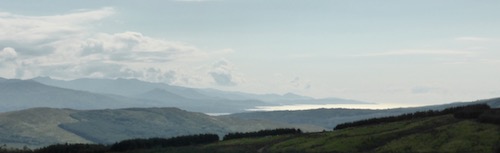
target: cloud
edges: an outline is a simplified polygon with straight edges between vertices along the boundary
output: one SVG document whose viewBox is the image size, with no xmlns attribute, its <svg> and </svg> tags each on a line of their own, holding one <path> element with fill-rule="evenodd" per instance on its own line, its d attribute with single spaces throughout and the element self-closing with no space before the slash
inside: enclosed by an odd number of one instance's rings
<svg viewBox="0 0 500 153">
<path fill-rule="evenodd" d="M 14 48 L 8 47 L 4 48 L 0 51 L 0 61 L 4 61 L 11 60 L 15 59 L 17 57 L 17 53 Z"/>
<path fill-rule="evenodd" d="M 299 77 L 296 77 L 289 82 L 290 84 L 293 88 L 304 89 L 310 89 L 311 87 L 311 81 L 307 80 L 304 80 Z"/>
<path fill-rule="evenodd" d="M 433 56 L 469 56 L 477 54 L 475 52 L 459 50 L 455 50 L 437 49 L 409 49 L 407 50 L 403 50 L 393 51 L 374 53 L 370 53 L 354 55 L 352 56 L 357 57 L 370 57 L 389 56 L 426 56 L 424 55 Z"/>
<path fill-rule="evenodd" d="M 115 10 L 112 8 L 103 8 L 96 10 L 91 10 L 75 12 L 67 14 L 50 16 L 29 16 L 17 15 L 9 13 L 3 13 L 0 18 L 0 40 L 6 40 L 18 43 L 40 44 L 57 41 L 66 38 L 72 38 L 78 35 L 85 34 L 83 30 L 86 29 L 86 24 L 101 20 L 114 14 Z"/>
<path fill-rule="evenodd" d="M 234 85 L 238 81 L 232 73 L 232 68 L 227 65 L 219 65 L 215 68 L 208 67 L 200 72 L 192 68 L 209 63 L 232 52 L 231 48 L 212 53 L 200 50 L 196 47 L 186 43 L 151 37 L 139 32 L 129 31 L 110 33 L 104 32 L 93 26 L 100 23 L 118 13 L 115 9 L 107 7 L 93 10 L 80 10 L 64 14 L 48 16 L 32 16 L 18 15 L 7 12 L 0 12 L 0 46 L 10 46 L 2 49 L 0 53 L 0 75 L 4 77 L 29 78 L 39 76 L 48 76 L 61 79 L 71 79 L 88 77 L 109 78 L 135 78 L 155 82 L 162 82 L 180 85 L 209 84 L 215 79 L 219 84 Z M 11 60 L 8 64 L 6 60 Z M 211 70 L 210 74 L 206 73 Z"/>
<path fill-rule="evenodd" d="M 217 85 L 226 86 L 235 86 L 239 83 L 242 82 L 242 79 L 238 76 L 235 75 L 233 71 L 234 69 L 232 65 L 226 60 L 220 60 L 212 65 L 212 69 L 209 73 Z"/>
</svg>

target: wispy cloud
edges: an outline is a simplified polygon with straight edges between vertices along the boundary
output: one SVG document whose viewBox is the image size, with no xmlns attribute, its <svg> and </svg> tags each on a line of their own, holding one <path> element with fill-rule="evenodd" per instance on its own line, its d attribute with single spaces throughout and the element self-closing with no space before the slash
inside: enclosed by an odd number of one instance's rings
<svg viewBox="0 0 500 153">
<path fill-rule="evenodd" d="M 212 64 L 212 68 L 209 72 L 209 73 L 215 82 L 214 83 L 218 85 L 225 86 L 235 86 L 244 81 L 239 74 L 235 74 L 234 70 L 235 70 L 234 66 L 228 61 L 224 59 Z"/>
<path fill-rule="evenodd" d="M 182 85 L 191 84 L 212 84 L 214 81 L 208 73 L 196 72 L 189 66 L 208 64 L 224 55 L 229 54 L 233 50 L 227 49 L 213 53 L 203 51 L 192 45 L 185 43 L 147 36 L 139 32 L 129 31 L 113 33 L 102 32 L 92 26 L 111 17 L 118 12 L 111 7 L 92 10 L 80 10 L 65 14 L 46 16 L 31 16 L 19 15 L 7 12 L 0 12 L 0 66 L 0 76 L 7 77 L 29 78 L 41 75 L 67 79 L 87 77 L 103 77 L 107 78 L 126 77 L 131 77 L 150 81 L 165 82 Z M 224 70 L 213 74 L 226 74 Z"/>
</svg>

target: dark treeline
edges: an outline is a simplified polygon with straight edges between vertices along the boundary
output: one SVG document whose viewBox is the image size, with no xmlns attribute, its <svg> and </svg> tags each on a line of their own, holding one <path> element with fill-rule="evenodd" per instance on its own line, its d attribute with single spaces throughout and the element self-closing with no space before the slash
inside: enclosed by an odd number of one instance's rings
<svg viewBox="0 0 500 153">
<path fill-rule="evenodd" d="M 111 145 L 110 150 L 111 151 L 115 152 L 119 152 L 131 150 L 143 149 L 166 147 L 172 147 L 185 146 L 210 143 L 219 141 L 219 136 L 215 134 L 201 134 L 197 135 L 181 136 L 166 139 L 164 138 L 137 139 L 135 139 L 125 140 Z"/>
<path fill-rule="evenodd" d="M 200 144 L 210 143 L 219 141 L 219 136 L 215 134 L 199 134 L 195 135 L 181 136 L 169 138 L 160 138 L 140 139 L 136 139 L 124 140 L 116 143 L 112 145 L 92 144 L 56 144 L 33 150 L 27 148 L 21 149 L 9 149 L 6 147 L 0 146 L 0 153 L 96 153 L 117 152 L 121 152 L 140 149 L 146 149 L 168 147 L 173 147 L 193 145 Z"/>
<path fill-rule="evenodd" d="M 103 153 L 107 151 L 108 151 L 109 147 L 104 145 L 98 144 L 55 144 L 57 145 L 52 145 L 38 149 L 37 149 L 32 152 L 37 153 Z"/>
<path fill-rule="evenodd" d="M 7 145 L 3 144 L 5 145 L 0 146 L 0 153 L 32 153 L 34 152 L 30 149 L 26 147 L 22 148 L 24 149 L 14 148 L 8 148 Z"/>
<path fill-rule="evenodd" d="M 0 147 L 0 153 L 104 153 L 109 150 L 109 147 L 105 145 L 97 144 L 54 144 L 56 145 L 52 145 L 33 150 L 29 149 L 30 148 L 16 149 L 12 148 Z"/>
<path fill-rule="evenodd" d="M 303 132 L 299 129 L 289 128 L 282 128 L 280 129 L 266 130 L 262 130 L 254 132 L 248 132 L 240 133 L 242 132 L 230 133 L 228 134 L 223 137 L 223 140 L 227 140 L 243 138 L 259 137 L 272 136 L 280 135 L 293 134 L 299 134 Z"/>
<path fill-rule="evenodd" d="M 180 136 L 169 138 L 160 138 L 138 139 L 134 139 L 124 140 L 111 145 L 93 144 L 56 144 L 33 150 L 27 148 L 21 149 L 9 149 L 5 146 L 0 146 L 0 153 L 95 153 L 118 152 L 124 152 L 134 150 L 173 147 L 196 145 L 212 143 L 220 140 L 218 134 L 199 134 L 195 135 Z M 302 133 L 301 129 L 274 129 L 272 130 L 263 130 L 255 132 L 239 133 L 230 133 L 224 136 L 224 140 L 234 139 L 238 138 L 257 137 L 271 136 L 275 135 L 294 134 Z"/>
<path fill-rule="evenodd" d="M 484 123 L 488 123 L 499 124 L 500 126 L 500 110 L 498 107 L 497 109 L 493 109 L 485 111 L 485 112 L 478 116 L 477 120 Z M 499 146 L 499 152 L 497 153 L 500 153 L 500 148 Z"/>
<path fill-rule="evenodd" d="M 499 111 L 494 109 L 490 109 L 489 105 L 485 104 L 476 104 L 472 105 L 462 106 L 449 108 L 439 111 L 430 110 L 428 111 L 420 111 L 418 112 L 405 114 L 397 116 L 393 116 L 369 119 L 351 122 L 343 123 L 336 126 L 333 130 L 338 130 L 347 128 L 352 127 L 357 127 L 361 126 L 392 122 L 407 120 L 419 118 L 430 117 L 444 115 L 453 114 L 455 118 L 468 119 L 478 119 L 478 121 L 489 123 L 498 123 L 500 119 L 499 115 Z"/>
</svg>

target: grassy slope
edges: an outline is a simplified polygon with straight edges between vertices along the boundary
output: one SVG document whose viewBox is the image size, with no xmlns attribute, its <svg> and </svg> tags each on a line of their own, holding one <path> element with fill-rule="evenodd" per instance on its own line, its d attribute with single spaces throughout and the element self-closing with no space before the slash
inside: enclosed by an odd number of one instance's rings
<svg viewBox="0 0 500 153">
<path fill-rule="evenodd" d="M 137 108 L 106 110 L 92 110 L 82 111 L 67 109 L 41 108 L 34 108 L 25 110 L 4 113 L 0 113 L 0 145 L 4 144 L 10 147 L 16 147 L 20 148 L 24 146 L 32 148 L 36 148 L 59 143 L 112 143 L 123 140 L 135 138 L 166 137 L 166 138 L 175 136 L 205 133 L 213 133 L 221 135 L 231 132 L 245 132 L 269 129 L 299 127 L 306 131 L 320 131 L 324 129 L 312 126 L 292 125 L 284 123 L 275 123 L 267 121 L 249 120 L 245 120 L 227 117 L 209 116 L 205 114 L 201 113 L 190 112 L 175 108 Z"/>
<path fill-rule="evenodd" d="M 55 109 L 45 108 L 36 108 L 28 110 L 5 113 L 0 113 L 0 140 L 1 144 L 5 144 L 11 147 L 20 147 L 24 146 L 37 147 L 41 147 L 48 144 L 63 143 L 67 142 L 70 143 L 90 143 L 90 141 L 82 138 L 59 127 L 58 125 L 62 123 L 72 123 L 77 121 L 68 115 L 74 112 L 74 110 L 60 109 L 57 111 L 52 111 Z"/>
<path fill-rule="evenodd" d="M 470 152 L 493 152 L 495 145 L 500 144 L 500 131 L 499 126 L 490 124 L 483 124 L 468 120 L 460 120 L 456 119 L 451 116 L 439 116 L 430 118 L 399 122 L 341 130 L 335 132 L 320 134 L 314 134 L 303 137 L 295 138 L 273 145 L 269 150 L 273 152 L 362 152 L 366 151 L 385 152 L 457 152 L 461 151 Z"/>
<path fill-rule="evenodd" d="M 472 120 L 465 120 L 455 119 L 452 115 L 443 116 L 405 121 L 340 130 L 332 132 L 316 133 L 297 135 L 269 137 L 250 139 L 244 139 L 225 141 L 202 146 L 143 151 L 148 153 L 163 152 L 236 152 L 240 153 L 251 152 L 357 152 L 494 152 L 496 146 L 500 146 L 500 126 L 496 125 L 479 123 Z"/>
</svg>

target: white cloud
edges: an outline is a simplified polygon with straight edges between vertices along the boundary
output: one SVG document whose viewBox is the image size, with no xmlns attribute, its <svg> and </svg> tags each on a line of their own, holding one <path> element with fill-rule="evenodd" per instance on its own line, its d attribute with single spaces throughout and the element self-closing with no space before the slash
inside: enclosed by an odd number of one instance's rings
<svg viewBox="0 0 500 153">
<path fill-rule="evenodd" d="M 2 61 L 11 60 L 15 59 L 17 57 L 17 53 L 14 48 L 8 47 L 4 48 L 0 51 L 0 62 Z"/>
<path fill-rule="evenodd" d="M 231 63 L 230 63 L 226 60 L 223 59 L 213 64 L 212 69 L 209 73 L 217 85 L 226 86 L 234 86 L 244 81 L 243 80 L 239 75 L 234 74 L 234 68 Z"/>
<path fill-rule="evenodd" d="M 299 77 L 296 77 L 289 82 L 292 87 L 292 88 L 297 89 L 310 89 L 311 87 L 311 81 L 307 80 L 304 80 Z"/>
<path fill-rule="evenodd" d="M 216 68 L 206 68 L 202 71 L 193 70 L 193 67 L 204 65 L 231 53 L 232 49 L 226 49 L 212 53 L 206 52 L 186 43 L 166 40 L 147 36 L 139 32 L 129 31 L 113 33 L 100 31 L 92 25 L 97 24 L 117 13 L 114 8 L 102 8 L 95 10 L 81 10 L 67 14 L 48 16 L 30 16 L 18 15 L 6 12 L 0 12 L 0 46 L 9 46 L 0 51 L 0 76 L 8 77 L 27 78 L 35 77 L 40 75 L 63 79 L 72 79 L 86 77 L 113 78 L 136 78 L 149 81 L 186 85 L 210 84 L 214 75 L 220 77 L 229 76 L 229 83 L 236 83 L 238 79 L 232 76 L 232 68 L 222 65 Z M 14 60 L 9 64 L 5 63 L 6 59 Z M 205 73 L 212 70 L 213 74 Z"/>
<path fill-rule="evenodd" d="M 15 77 L 18 72 L 17 73 L 16 66 L 18 65 L 16 60 L 18 56 L 18 55 L 15 49 L 10 47 L 6 47 L 1 50 L 0 51 L 0 77 Z"/>
<path fill-rule="evenodd" d="M 60 40 L 66 38 L 72 38 L 76 36 L 85 34 L 86 24 L 101 20 L 114 14 L 115 10 L 112 8 L 101 8 L 103 9 L 75 12 L 63 15 L 45 16 L 29 16 L 17 15 L 9 13 L 3 13 L 0 18 L 0 40 L 6 40 L 13 41 L 17 43 L 29 43 L 34 44 Z"/>
</svg>

